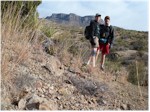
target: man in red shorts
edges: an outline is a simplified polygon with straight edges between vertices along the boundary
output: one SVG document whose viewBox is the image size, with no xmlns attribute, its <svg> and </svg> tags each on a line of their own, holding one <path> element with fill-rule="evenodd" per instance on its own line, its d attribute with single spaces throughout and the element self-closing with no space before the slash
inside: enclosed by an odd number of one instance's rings
<svg viewBox="0 0 150 112">
<path fill-rule="evenodd" d="M 99 44 L 99 48 L 97 50 L 98 54 L 97 52 L 96 60 L 97 58 L 100 50 L 101 52 L 102 56 L 101 54 L 101 59 L 100 66 L 101 70 L 104 70 L 105 57 L 108 53 L 109 55 L 110 49 L 112 46 L 114 38 L 114 30 L 112 26 L 110 24 L 110 17 L 108 16 L 106 16 L 104 20 L 105 20 L 105 24 L 104 25 L 100 25 L 100 35 Z"/>
</svg>

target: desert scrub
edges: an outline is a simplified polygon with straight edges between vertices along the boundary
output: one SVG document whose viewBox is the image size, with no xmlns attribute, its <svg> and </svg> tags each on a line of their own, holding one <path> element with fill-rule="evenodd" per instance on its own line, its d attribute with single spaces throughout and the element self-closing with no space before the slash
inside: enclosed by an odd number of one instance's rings
<svg viewBox="0 0 150 112">
<path fill-rule="evenodd" d="M 132 46 L 134 50 L 142 51 L 146 51 L 147 53 L 148 49 L 148 39 L 144 39 L 142 36 L 141 38 L 139 38 L 135 41 L 130 44 L 130 46 Z"/>
<path fill-rule="evenodd" d="M 120 61 L 110 61 L 107 57 L 106 59 L 105 66 L 106 70 L 114 73 L 120 71 L 121 69 L 121 65 Z"/>
<path fill-rule="evenodd" d="M 148 71 L 145 64 L 142 60 L 138 60 L 140 61 L 137 61 L 137 64 L 135 63 L 130 64 L 128 67 L 129 75 L 128 74 L 128 79 L 127 80 L 133 84 L 138 85 L 138 81 L 140 86 L 141 85 L 147 86 L 148 82 Z M 138 78 L 137 76 L 138 73 Z"/>
</svg>

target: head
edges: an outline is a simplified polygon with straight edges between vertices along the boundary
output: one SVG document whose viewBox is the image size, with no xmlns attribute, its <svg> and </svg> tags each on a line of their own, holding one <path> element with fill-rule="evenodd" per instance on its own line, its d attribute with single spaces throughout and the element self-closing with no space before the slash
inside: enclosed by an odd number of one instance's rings
<svg viewBox="0 0 150 112">
<path fill-rule="evenodd" d="M 108 25 L 110 24 L 110 18 L 111 17 L 107 16 L 105 18 L 105 24 Z"/>
<path fill-rule="evenodd" d="M 98 12 L 95 16 L 95 19 L 98 23 L 100 21 L 101 17 L 101 16 Z"/>
</svg>

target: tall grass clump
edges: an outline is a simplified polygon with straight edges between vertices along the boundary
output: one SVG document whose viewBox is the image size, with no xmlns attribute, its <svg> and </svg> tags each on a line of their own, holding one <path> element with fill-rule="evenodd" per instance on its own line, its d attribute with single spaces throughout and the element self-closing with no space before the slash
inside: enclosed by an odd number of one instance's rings
<svg viewBox="0 0 150 112">
<path fill-rule="evenodd" d="M 133 84 L 143 86 L 148 86 L 148 70 L 144 67 L 146 66 L 144 62 L 141 60 L 140 61 L 136 61 L 136 62 L 129 65 L 128 70 L 129 70 L 128 81 L 132 83 Z"/>
<path fill-rule="evenodd" d="M 18 65 L 26 61 L 30 54 L 30 50 L 31 44 L 30 45 L 31 40 L 34 36 L 36 31 L 34 30 L 38 28 L 38 15 L 35 9 L 39 5 L 40 1 L 34 2 L 36 1 L 2 1 L 1 4 L 1 33 L 2 39 L 1 37 L 2 56 L 1 66 L 2 72 L 1 70 L 2 76 L 1 74 L 2 78 L 1 83 L 2 83 L 3 99 L 2 101 L 4 101 L 5 97 L 9 97 L 8 94 L 9 92 L 7 91 L 13 91 L 13 85 L 12 80 L 15 76 L 15 72 Z M 2 104 L 3 106 L 3 102 L 1 102 Z"/>
</svg>

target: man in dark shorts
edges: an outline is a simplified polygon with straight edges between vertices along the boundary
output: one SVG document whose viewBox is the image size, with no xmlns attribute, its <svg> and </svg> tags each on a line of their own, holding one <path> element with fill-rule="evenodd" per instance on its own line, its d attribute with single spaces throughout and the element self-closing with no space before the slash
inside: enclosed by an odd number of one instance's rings
<svg viewBox="0 0 150 112">
<path fill-rule="evenodd" d="M 97 49 L 99 46 L 99 39 L 100 33 L 99 24 L 101 17 L 101 15 L 97 13 L 95 16 L 95 20 L 93 20 L 90 22 L 91 30 L 92 33 L 91 34 L 90 42 L 92 47 L 92 49 L 90 57 L 87 63 L 87 65 L 89 65 L 92 59 L 93 63 L 93 67 L 95 67 L 95 63 L 97 63 L 95 61 L 96 57 Z"/>
<path fill-rule="evenodd" d="M 111 17 L 107 16 L 105 18 L 105 24 L 104 25 L 100 25 L 100 34 L 99 45 L 99 49 L 98 47 L 97 51 L 98 49 L 96 59 L 97 59 L 99 53 L 98 53 L 100 49 L 102 56 L 101 54 L 101 59 L 100 66 L 101 70 L 104 70 L 105 57 L 108 53 L 109 55 L 110 49 L 112 46 L 114 38 L 114 29 L 110 24 L 110 18 Z"/>
</svg>

